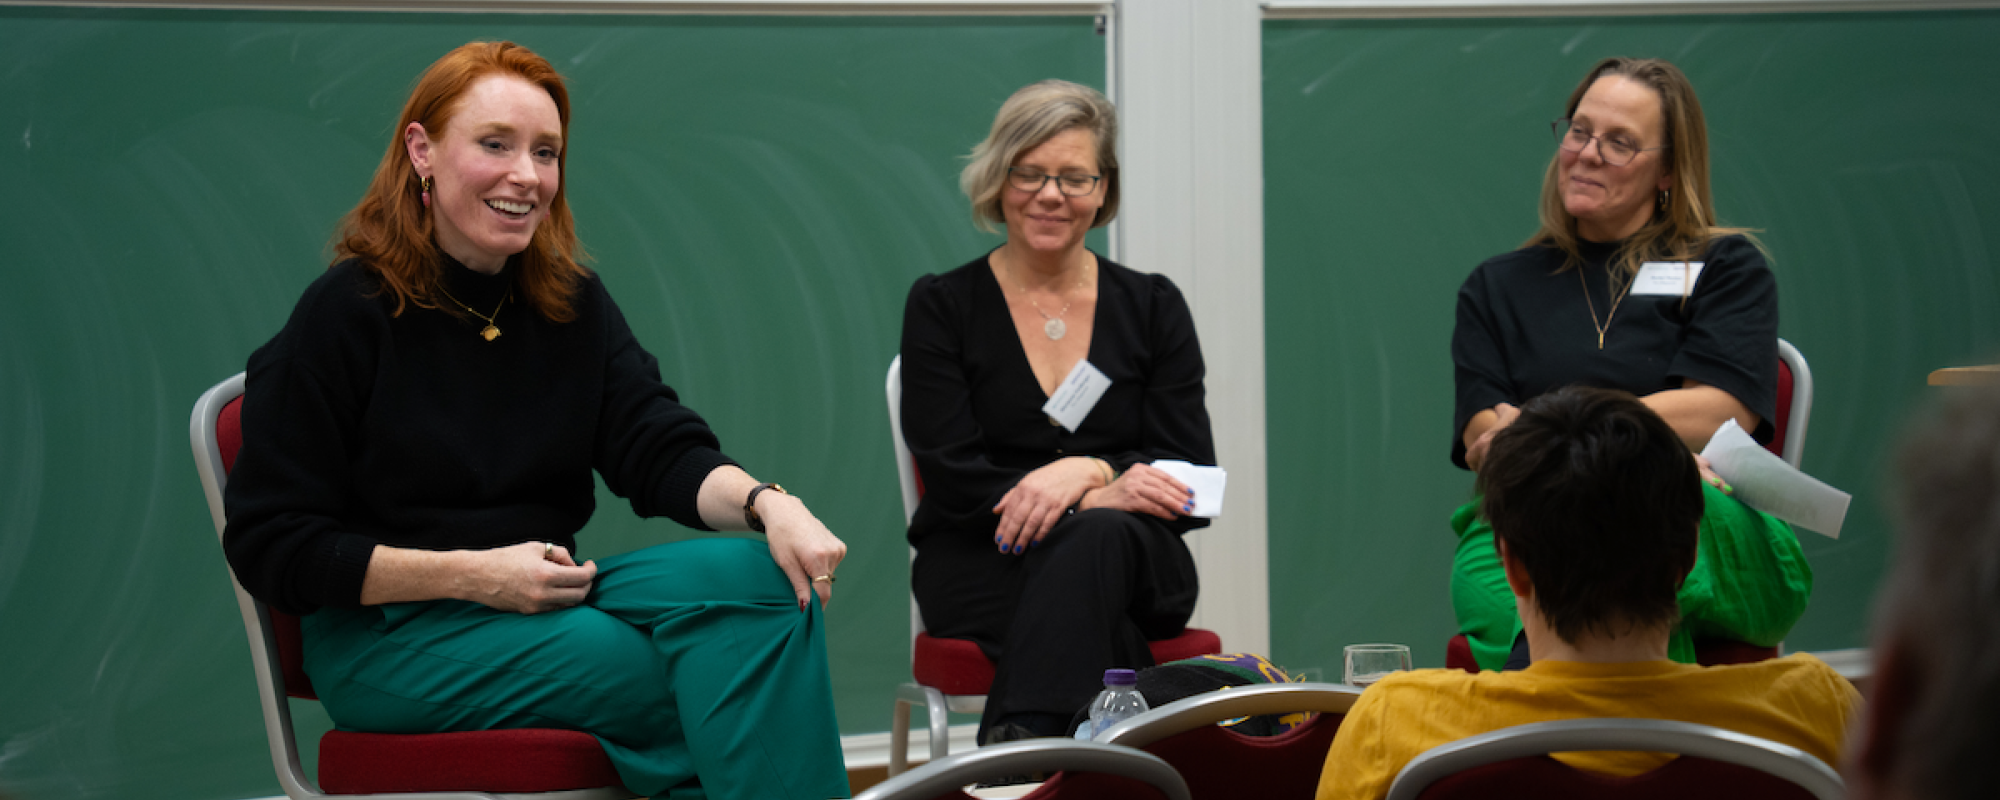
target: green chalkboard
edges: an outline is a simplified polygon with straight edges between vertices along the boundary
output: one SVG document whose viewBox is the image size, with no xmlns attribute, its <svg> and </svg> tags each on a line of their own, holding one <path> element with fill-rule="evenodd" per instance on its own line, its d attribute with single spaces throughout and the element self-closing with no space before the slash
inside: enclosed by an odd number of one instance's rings
<svg viewBox="0 0 2000 800">
<path fill-rule="evenodd" d="M 1439 665 L 1453 624 L 1446 588 L 1453 538 L 1446 516 L 1469 496 L 1471 478 L 1448 463 L 1453 388 L 1449 347 L 1456 288 L 1479 261 L 1518 246 L 1533 230 L 1541 173 L 1553 151 L 1548 126 L 1587 67 L 1610 55 L 1665 57 L 1682 67 L 1698 89 L 1709 124 L 1715 201 L 1724 223 L 1762 229 L 1780 285 L 1781 334 L 1805 352 L 1818 383 L 1803 467 L 1856 497 L 1840 541 L 1801 533 L 1818 581 L 1811 608 L 1786 644 L 1794 650 L 1864 646 L 1869 603 L 1890 547 L 1883 472 L 1902 420 L 1930 395 L 1924 376 L 1935 367 L 1989 362 L 2000 347 L 2000 109 L 1992 100 L 2000 85 L 2000 12 L 1900 13 L 1421 21 L 1275 21 L 1264 24 L 1267 349 L 1273 650 L 1283 664 L 1338 669 L 1342 644 L 1370 641 L 1410 642 L 1420 664 Z"/>
<path fill-rule="evenodd" d="M 90 10 L 0 7 L 0 278 L 0 686 L 0 792 L 25 800 L 116 797 L 235 798 L 276 794 L 238 615 L 188 451 L 186 422 L 194 399 L 276 331 L 301 291 L 324 267 L 334 223 L 357 199 L 387 143 L 402 100 L 422 68 L 451 47 L 473 39 L 514 39 L 549 57 L 568 77 L 575 109 L 566 177 L 582 238 L 640 336 L 688 403 L 708 415 L 732 456 L 804 497 L 852 548 L 828 625 L 842 730 L 886 730 L 894 683 L 908 678 L 907 556 L 882 391 L 883 374 L 897 347 L 903 297 L 915 276 L 958 266 L 997 241 L 975 232 L 955 183 L 961 155 L 983 136 L 1001 101 L 1018 86 L 1050 76 L 1103 86 L 1106 48 L 1089 18 L 757 18 Z M 687 534 L 670 522 L 636 520 L 623 502 L 604 494 L 581 548 L 595 557 Z"/>
</svg>

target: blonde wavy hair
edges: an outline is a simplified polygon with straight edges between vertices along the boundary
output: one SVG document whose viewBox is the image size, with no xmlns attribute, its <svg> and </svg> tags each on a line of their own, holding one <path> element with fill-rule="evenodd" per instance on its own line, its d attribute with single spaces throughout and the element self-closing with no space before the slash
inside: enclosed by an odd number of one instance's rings
<svg viewBox="0 0 2000 800">
<path fill-rule="evenodd" d="M 1096 155 L 1106 194 L 1091 225 L 1098 228 L 1115 219 L 1120 195 L 1116 149 L 1117 121 L 1115 106 L 1099 91 L 1073 82 L 1052 79 L 1031 84 L 1015 92 L 1002 105 L 987 137 L 972 150 L 960 177 L 960 187 L 971 202 L 972 216 L 979 229 L 994 234 L 1005 221 L 1001 201 L 1009 170 L 1021 154 L 1066 131 L 1081 128 L 1094 136 Z"/>
</svg>

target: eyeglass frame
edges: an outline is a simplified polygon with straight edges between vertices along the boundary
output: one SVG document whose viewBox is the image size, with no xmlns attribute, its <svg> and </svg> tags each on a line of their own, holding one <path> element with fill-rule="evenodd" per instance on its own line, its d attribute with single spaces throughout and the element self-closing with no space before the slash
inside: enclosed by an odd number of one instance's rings
<svg viewBox="0 0 2000 800">
<path fill-rule="evenodd" d="M 1030 167 L 1013 166 L 1006 169 L 1007 182 L 1012 188 L 1034 195 L 1040 194 L 1048 185 L 1050 180 L 1054 179 L 1060 195 L 1067 197 L 1084 197 L 1093 194 L 1103 182 L 1104 176 L 1100 174 L 1056 173 L 1040 172 L 1041 179 L 1033 189 L 1026 189 L 1015 182 L 1016 176 L 1021 174 L 1019 170 L 1032 170 Z M 1079 193 L 1070 193 L 1063 185 L 1063 178 L 1080 178 L 1088 177 L 1091 181 L 1090 187 Z"/>
<path fill-rule="evenodd" d="M 1594 143 L 1598 146 L 1598 157 L 1611 166 L 1623 167 L 1631 164 L 1642 154 L 1647 152 L 1671 149 L 1671 144 L 1648 148 L 1635 148 L 1633 153 L 1623 163 L 1612 161 L 1605 148 L 1606 141 L 1604 133 L 1592 133 L 1582 146 L 1573 150 L 1566 147 L 1567 131 L 1575 128 L 1573 118 L 1559 118 L 1549 123 L 1560 150 L 1580 154 Z"/>
</svg>

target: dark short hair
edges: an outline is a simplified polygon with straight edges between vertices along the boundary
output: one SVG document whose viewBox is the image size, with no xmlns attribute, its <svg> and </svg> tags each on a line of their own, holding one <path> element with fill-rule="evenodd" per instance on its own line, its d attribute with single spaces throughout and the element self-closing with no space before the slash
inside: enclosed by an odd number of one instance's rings
<svg viewBox="0 0 2000 800">
<path fill-rule="evenodd" d="M 1697 528 L 1704 508 L 1699 470 L 1685 444 L 1666 422 L 1628 392 L 1569 386 L 1538 397 L 1523 405 L 1519 418 L 1495 436 L 1479 475 L 1483 513 L 1512 558 L 1524 567 L 1533 585 L 1537 608 L 1562 640 L 1573 643 L 1588 632 L 1611 636 L 1678 621 L 1677 591 L 1696 558 Z"/>
<path fill-rule="evenodd" d="M 1904 442 L 1897 467 L 1897 527 L 1900 535 L 1895 563 L 1878 596 L 1874 654 L 1898 653 L 1910 691 L 1899 695 L 1898 728 L 1875 733 L 1895 739 L 1894 756 L 1881 779 L 1910 797 L 1951 799 L 1992 797 L 2000 782 L 1990 763 L 2000 745 L 2000 602 L 2000 393 L 1989 389 L 1963 389 L 1923 416 L 1924 424 Z"/>
</svg>

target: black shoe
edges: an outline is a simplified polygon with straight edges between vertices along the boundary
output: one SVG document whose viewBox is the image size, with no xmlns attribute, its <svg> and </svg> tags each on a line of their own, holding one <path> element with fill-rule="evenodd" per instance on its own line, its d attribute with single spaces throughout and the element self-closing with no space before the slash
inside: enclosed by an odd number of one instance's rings
<svg viewBox="0 0 2000 800">
<path fill-rule="evenodd" d="M 981 738 L 981 746 L 991 746 L 1013 741 L 1039 738 L 1039 734 L 1024 726 L 1012 723 L 1002 722 L 989 729 Z M 1019 785 L 1043 781 L 1045 776 L 1033 775 L 1007 775 L 979 782 L 973 787 L 978 789 Z"/>
<path fill-rule="evenodd" d="M 1007 742 L 1035 738 L 1039 736 L 1036 732 L 1022 725 L 1006 722 L 1000 722 L 985 732 L 981 739 L 981 746 L 995 745 Z"/>
</svg>

